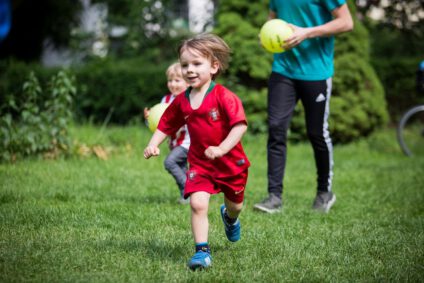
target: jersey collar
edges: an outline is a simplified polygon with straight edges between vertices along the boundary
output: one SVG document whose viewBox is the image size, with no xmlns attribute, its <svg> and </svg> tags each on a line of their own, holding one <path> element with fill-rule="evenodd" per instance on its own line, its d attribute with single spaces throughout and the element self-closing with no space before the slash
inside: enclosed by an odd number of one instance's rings
<svg viewBox="0 0 424 283">
<path fill-rule="evenodd" d="M 211 81 L 210 85 L 206 92 L 205 97 L 210 93 L 215 86 L 216 84 L 216 82 L 212 81 Z M 187 88 L 185 92 L 185 96 L 189 99 L 189 95 L 192 89 L 191 85 L 190 87 Z"/>
</svg>

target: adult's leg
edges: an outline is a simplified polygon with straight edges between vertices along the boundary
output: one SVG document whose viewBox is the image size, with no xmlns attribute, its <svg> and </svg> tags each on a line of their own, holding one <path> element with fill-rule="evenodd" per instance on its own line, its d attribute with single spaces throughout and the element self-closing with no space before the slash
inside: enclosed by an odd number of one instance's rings
<svg viewBox="0 0 424 283">
<path fill-rule="evenodd" d="M 313 148 L 317 172 L 317 191 L 330 192 L 331 190 L 333 171 L 333 148 L 328 126 L 329 109 L 332 83 L 331 85 L 331 77 L 330 79 L 319 81 L 297 81 L 296 84 L 297 90 L 305 110 L 305 117 L 308 137 L 311 143 Z"/>
<path fill-rule="evenodd" d="M 268 96 L 268 122 L 269 132 L 267 148 L 268 162 L 268 192 L 280 198 L 283 190 L 283 182 L 286 160 L 287 147 L 286 144 L 288 127 L 297 101 L 297 98 L 294 86 L 293 81 L 277 73 L 272 73 L 269 81 Z"/>
</svg>

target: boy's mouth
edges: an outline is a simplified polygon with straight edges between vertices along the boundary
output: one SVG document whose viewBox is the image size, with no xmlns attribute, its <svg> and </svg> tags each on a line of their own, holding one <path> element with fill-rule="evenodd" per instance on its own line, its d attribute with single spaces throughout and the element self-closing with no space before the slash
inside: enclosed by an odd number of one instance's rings
<svg viewBox="0 0 424 283">
<path fill-rule="evenodd" d="M 191 84 L 196 82 L 198 78 L 197 76 L 193 77 L 188 77 L 187 80 L 188 83 Z"/>
</svg>

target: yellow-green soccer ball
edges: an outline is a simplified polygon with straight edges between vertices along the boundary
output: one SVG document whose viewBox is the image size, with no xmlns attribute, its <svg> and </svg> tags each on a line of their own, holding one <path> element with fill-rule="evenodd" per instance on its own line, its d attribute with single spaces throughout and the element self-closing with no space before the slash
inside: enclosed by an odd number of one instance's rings
<svg viewBox="0 0 424 283">
<path fill-rule="evenodd" d="M 286 39 L 290 37 L 293 33 L 293 31 L 286 22 L 280 19 L 273 19 L 266 22 L 262 27 L 260 31 L 260 40 L 263 47 L 268 51 L 272 53 L 280 53 L 285 51 L 283 47 L 281 47 L 284 43 Z"/>
<path fill-rule="evenodd" d="M 160 119 L 165 111 L 166 109 L 169 105 L 168 103 L 160 103 L 155 105 L 150 109 L 149 114 L 147 121 L 148 121 L 148 125 L 149 129 L 153 132 L 155 131 L 159 123 Z"/>
</svg>

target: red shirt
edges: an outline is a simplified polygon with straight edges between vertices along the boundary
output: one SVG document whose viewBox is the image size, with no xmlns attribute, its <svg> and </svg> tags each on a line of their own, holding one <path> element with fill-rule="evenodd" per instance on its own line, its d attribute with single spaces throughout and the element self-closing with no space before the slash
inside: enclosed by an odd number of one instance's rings
<svg viewBox="0 0 424 283">
<path fill-rule="evenodd" d="M 187 132 L 187 127 L 185 124 L 184 126 L 180 128 L 177 132 L 172 135 L 169 136 L 169 147 L 171 150 L 178 146 L 181 146 L 187 149 L 189 148 L 190 144 L 190 137 Z M 172 103 L 176 96 L 172 94 L 167 94 L 162 98 L 161 103 Z"/>
<path fill-rule="evenodd" d="M 240 99 L 233 93 L 221 85 L 212 82 L 202 103 L 198 109 L 193 110 L 190 104 L 189 95 L 191 88 L 187 89 L 185 93 L 177 96 L 171 104 L 166 110 L 159 123 L 158 129 L 168 135 L 175 133 L 182 125 L 187 124 L 191 139 L 191 143 L 188 154 L 188 160 L 191 170 L 195 169 L 200 172 L 208 173 L 216 177 L 221 177 L 234 176 L 245 170 L 249 167 L 250 163 L 247 158 L 240 142 L 227 153 L 223 157 L 212 160 L 208 159 L 204 153 L 207 147 L 212 146 L 218 146 L 228 135 L 233 126 L 239 123 L 247 123 L 243 107 Z"/>
</svg>

